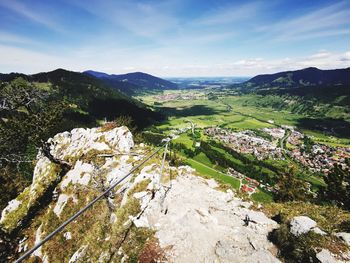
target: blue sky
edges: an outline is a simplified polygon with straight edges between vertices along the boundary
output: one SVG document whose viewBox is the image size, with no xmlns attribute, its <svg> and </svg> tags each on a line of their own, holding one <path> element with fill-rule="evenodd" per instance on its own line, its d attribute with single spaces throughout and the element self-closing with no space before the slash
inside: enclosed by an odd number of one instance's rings
<svg viewBox="0 0 350 263">
<path fill-rule="evenodd" d="M 201 0 L 138 1 L 86 0 L 0 0 L 0 72 L 16 72 L 33 73 L 61 68 L 77 71 L 90 69 L 112 73 L 120 73 L 142 71 L 161 76 L 246 76 L 314 66 L 324 69 L 350 67 L 350 0 L 336 1 L 315 0 L 311 1 L 287 0 L 252 1 L 216 0 L 209 1 Z"/>
</svg>

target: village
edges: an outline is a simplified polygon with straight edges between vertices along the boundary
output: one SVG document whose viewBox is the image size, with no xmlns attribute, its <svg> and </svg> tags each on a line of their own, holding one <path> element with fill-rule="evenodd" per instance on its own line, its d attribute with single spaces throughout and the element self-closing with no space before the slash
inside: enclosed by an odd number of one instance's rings
<svg viewBox="0 0 350 263">
<path fill-rule="evenodd" d="M 193 100 L 197 99 L 197 96 L 190 93 L 171 93 L 169 94 L 165 94 L 154 97 L 154 100 L 160 102 L 165 101 L 182 100 Z"/>
<path fill-rule="evenodd" d="M 254 132 L 249 130 L 242 131 L 238 132 L 234 132 L 229 130 L 218 127 L 214 127 L 205 129 L 205 134 L 224 143 L 226 145 L 238 152 L 244 154 L 253 154 L 258 160 L 262 160 L 270 158 L 275 159 L 280 159 L 283 157 L 282 153 L 282 149 L 276 146 L 276 143 L 273 143 L 263 138 L 256 136 Z M 281 132 L 271 132 L 276 136 L 281 136 Z"/>
<path fill-rule="evenodd" d="M 332 168 L 336 165 L 340 165 L 342 168 L 344 170 L 349 168 L 345 161 L 346 158 L 350 158 L 350 148 L 342 147 L 331 147 L 326 145 L 320 144 L 313 144 L 309 151 L 306 150 L 303 141 L 304 136 L 300 132 L 293 131 L 291 135 L 288 139 L 288 143 L 295 148 L 287 152 L 291 157 L 300 163 L 304 166 L 309 168 L 313 172 L 325 174 L 328 174 Z"/>
<path fill-rule="evenodd" d="M 272 137 L 272 141 L 260 137 L 250 130 L 246 130 L 237 132 L 217 127 L 211 127 L 204 130 L 205 134 L 221 142 L 236 151 L 243 154 L 253 154 L 258 160 L 273 159 L 284 159 L 285 154 L 292 158 L 304 166 L 310 169 L 310 171 L 317 173 L 328 174 L 335 164 L 340 165 L 344 169 L 349 169 L 349 166 L 345 163 L 345 159 L 350 157 L 350 148 L 342 147 L 333 147 L 322 144 L 313 144 L 308 152 L 305 148 L 304 140 L 305 136 L 300 132 L 293 129 L 287 138 L 285 138 L 286 132 L 286 130 L 282 128 L 265 128 L 261 130 Z M 282 143 L 278 143 L 285 139 L 288 145 L 287 149 L 281 148 Z"/>
</svg>

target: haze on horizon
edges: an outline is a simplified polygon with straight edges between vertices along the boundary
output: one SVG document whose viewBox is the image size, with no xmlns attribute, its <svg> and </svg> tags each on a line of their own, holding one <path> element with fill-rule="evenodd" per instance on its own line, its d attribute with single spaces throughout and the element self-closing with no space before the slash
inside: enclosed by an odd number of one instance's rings
<svg viewBox="0 0 350 263">
<path fill-rule="evenodd" d="M 82 71 L 90 69 L 114 74 L 141 71 L 163 77 L 182 76 L 249 76 L 286 70 L 291 70 L 314 66 L 323 69 L 350 67 L 350 1 L 300 1 L 275 0 L 271 1 L 240 1 L 220 0 L 212 1 L 190 0 L 143 1 L 53 0 L 46 1 L 32 0 L 0 0 L 0 73 L 14 72 L 33 73 L 61 68 L 77 71 Z"/>
</svg>

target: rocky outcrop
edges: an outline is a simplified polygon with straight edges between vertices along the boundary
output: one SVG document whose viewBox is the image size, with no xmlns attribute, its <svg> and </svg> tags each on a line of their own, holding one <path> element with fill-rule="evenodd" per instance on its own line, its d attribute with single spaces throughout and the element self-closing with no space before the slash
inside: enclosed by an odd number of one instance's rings
<svg viewBox="0 0 350 263">
<path fill-rule="evenodd" d="M 54 157 L 60 160 L 74 161 L 91 151 L 106 152 L 110 151 L 115 153 L 117 152 L 128 153 L 134 144 L 131 134 L 127 127 L 119 127 L 121 128 L 116 128 L 109 131 L 102 131 L 98 128 L 86 129 L 80 128 L 74 129 L 70 132 L 64 132 L 56 135 L 47 141 L 51 145 L 50 152 Z"/>
<path fill-rule="evenodd" d="M 87 129 L 74 129 L 70 132 L 61 133 L 48 140 L 51 159 L 44 155 L 44 151 L 40 151 L 37 157 L 37 162 L 34 170 L 32 184 L 27 188 L 15 199 L 9 202 L 8 206 L 3 210 L 0 221 L 1 228 L 6 232 L 11 232 L 21 226 L 22 221 L 28 216 L 34 206 L 38 206 L 47 193 L 47 190 L 55 186 L 61 180 L 61 167 L 50 159 L 60 160 L 63 162 L 68 162 L 73 168 L 64 179 L 61 188 L 65 187 L 69 183 L 87 184 L 94 169 L 92 165 L 79 160 L 86 156 L 91 157 L 91 153 L 121 153 L 128 153 L 134 144 L 130 131 L 125 126 L 102 132 L 99 128 Z"/>
<path fill-rule="evenodd" d="M 266 217 L 264 213 L 250 209 L 251 202 L 241 201 L 232 190 L 220 191 L 220 183 L 212 179 L 208 180 L 199 177 L 194 170 L 187 166 L 171 167 L 167 162 L 161 170 L 161 157 L 157 155 L 145 165 L 127 178 L 106 196 L 33 254 L 43 262 L 126 262 L 136 260 L 141 253 L 145 258 L 151 255 L 163 262 L 279 262 L 274 252 L 276 247 L 268 241 L 268 233 L 279 226 L 276 222 Z M 52 198 L 33 218 L 30 225 L 23 230 L 24 236 L 19 245 L 21 254 L 41 240 L 60 224 L 83 207 L 112 184 L 131 171 L 150 150 L 148 146 L 134 144 L 131 133 L 124 126 L 107 131 L 97 129 L 76 129 L 56 135 L 48 141 L 50 158 L 41 153 L 38 158 L 33 177 L 33 183 L 3 211 L 1 219 L 1 228 L 9 233 L 21 225 L 28 212 L 44 192 L 51 191 Z M 62 175 L 59 164 L 61 162 L 68 164 L 69 170 Z"/>
<path fill-rule="evenodd" d="M 306 216 L 297 216 L 292 219 L 290 223 L 290 230 L 293 235 L 298 236 L 308 233 L 309 231 L 317 226 L 317 223 L 313 220 Z"/>
<path fill-rule="evenodd" d="M 340 238 L 349 246 L 350 246 L 350 233 L 342 232 L 338 232 L 340 233 L 337 233 L 334 235 Z"/>
<path fill-rule="evenodd" d="M 329 250 L 325 249 L 323 249 L 318 253 L 316 254 L 316 258 L 322 263 L 337 263 L 341 261 L 336 260 L 332 254 L 331 254 Z"/>
</svg>

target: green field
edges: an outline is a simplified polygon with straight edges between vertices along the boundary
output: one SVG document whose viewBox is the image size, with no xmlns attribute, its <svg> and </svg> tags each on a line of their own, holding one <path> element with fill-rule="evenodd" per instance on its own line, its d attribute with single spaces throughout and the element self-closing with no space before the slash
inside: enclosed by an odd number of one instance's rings
<svg viewBox="0 0 350 263">
<path fill-rule="evenodd" d="M 212 166 L 212 164 L 208 157 L 202 152 L 200 153 L 193 158 L 194 160 L 199 162 L 203 164 L 208 166 Z"/>
<path fill-rule="evenodd" d="M 181 134 L 178 138 L 173 141 L 175 143 L 181 143 L 185 145 L 186 147 L 191 149 L 193 144 L 193 140 L 186 134 Z"/>
<path fill-rule="evenodd" d="M 259 188 L 258 191 L 258 192 L 253 193 L 251 197 L 252 197 L 253 200 L 262 203 L 268 203 L 273 202 L 273 196 L 269 193 L 265 191 L 264 190 Z"/>
</svg>

